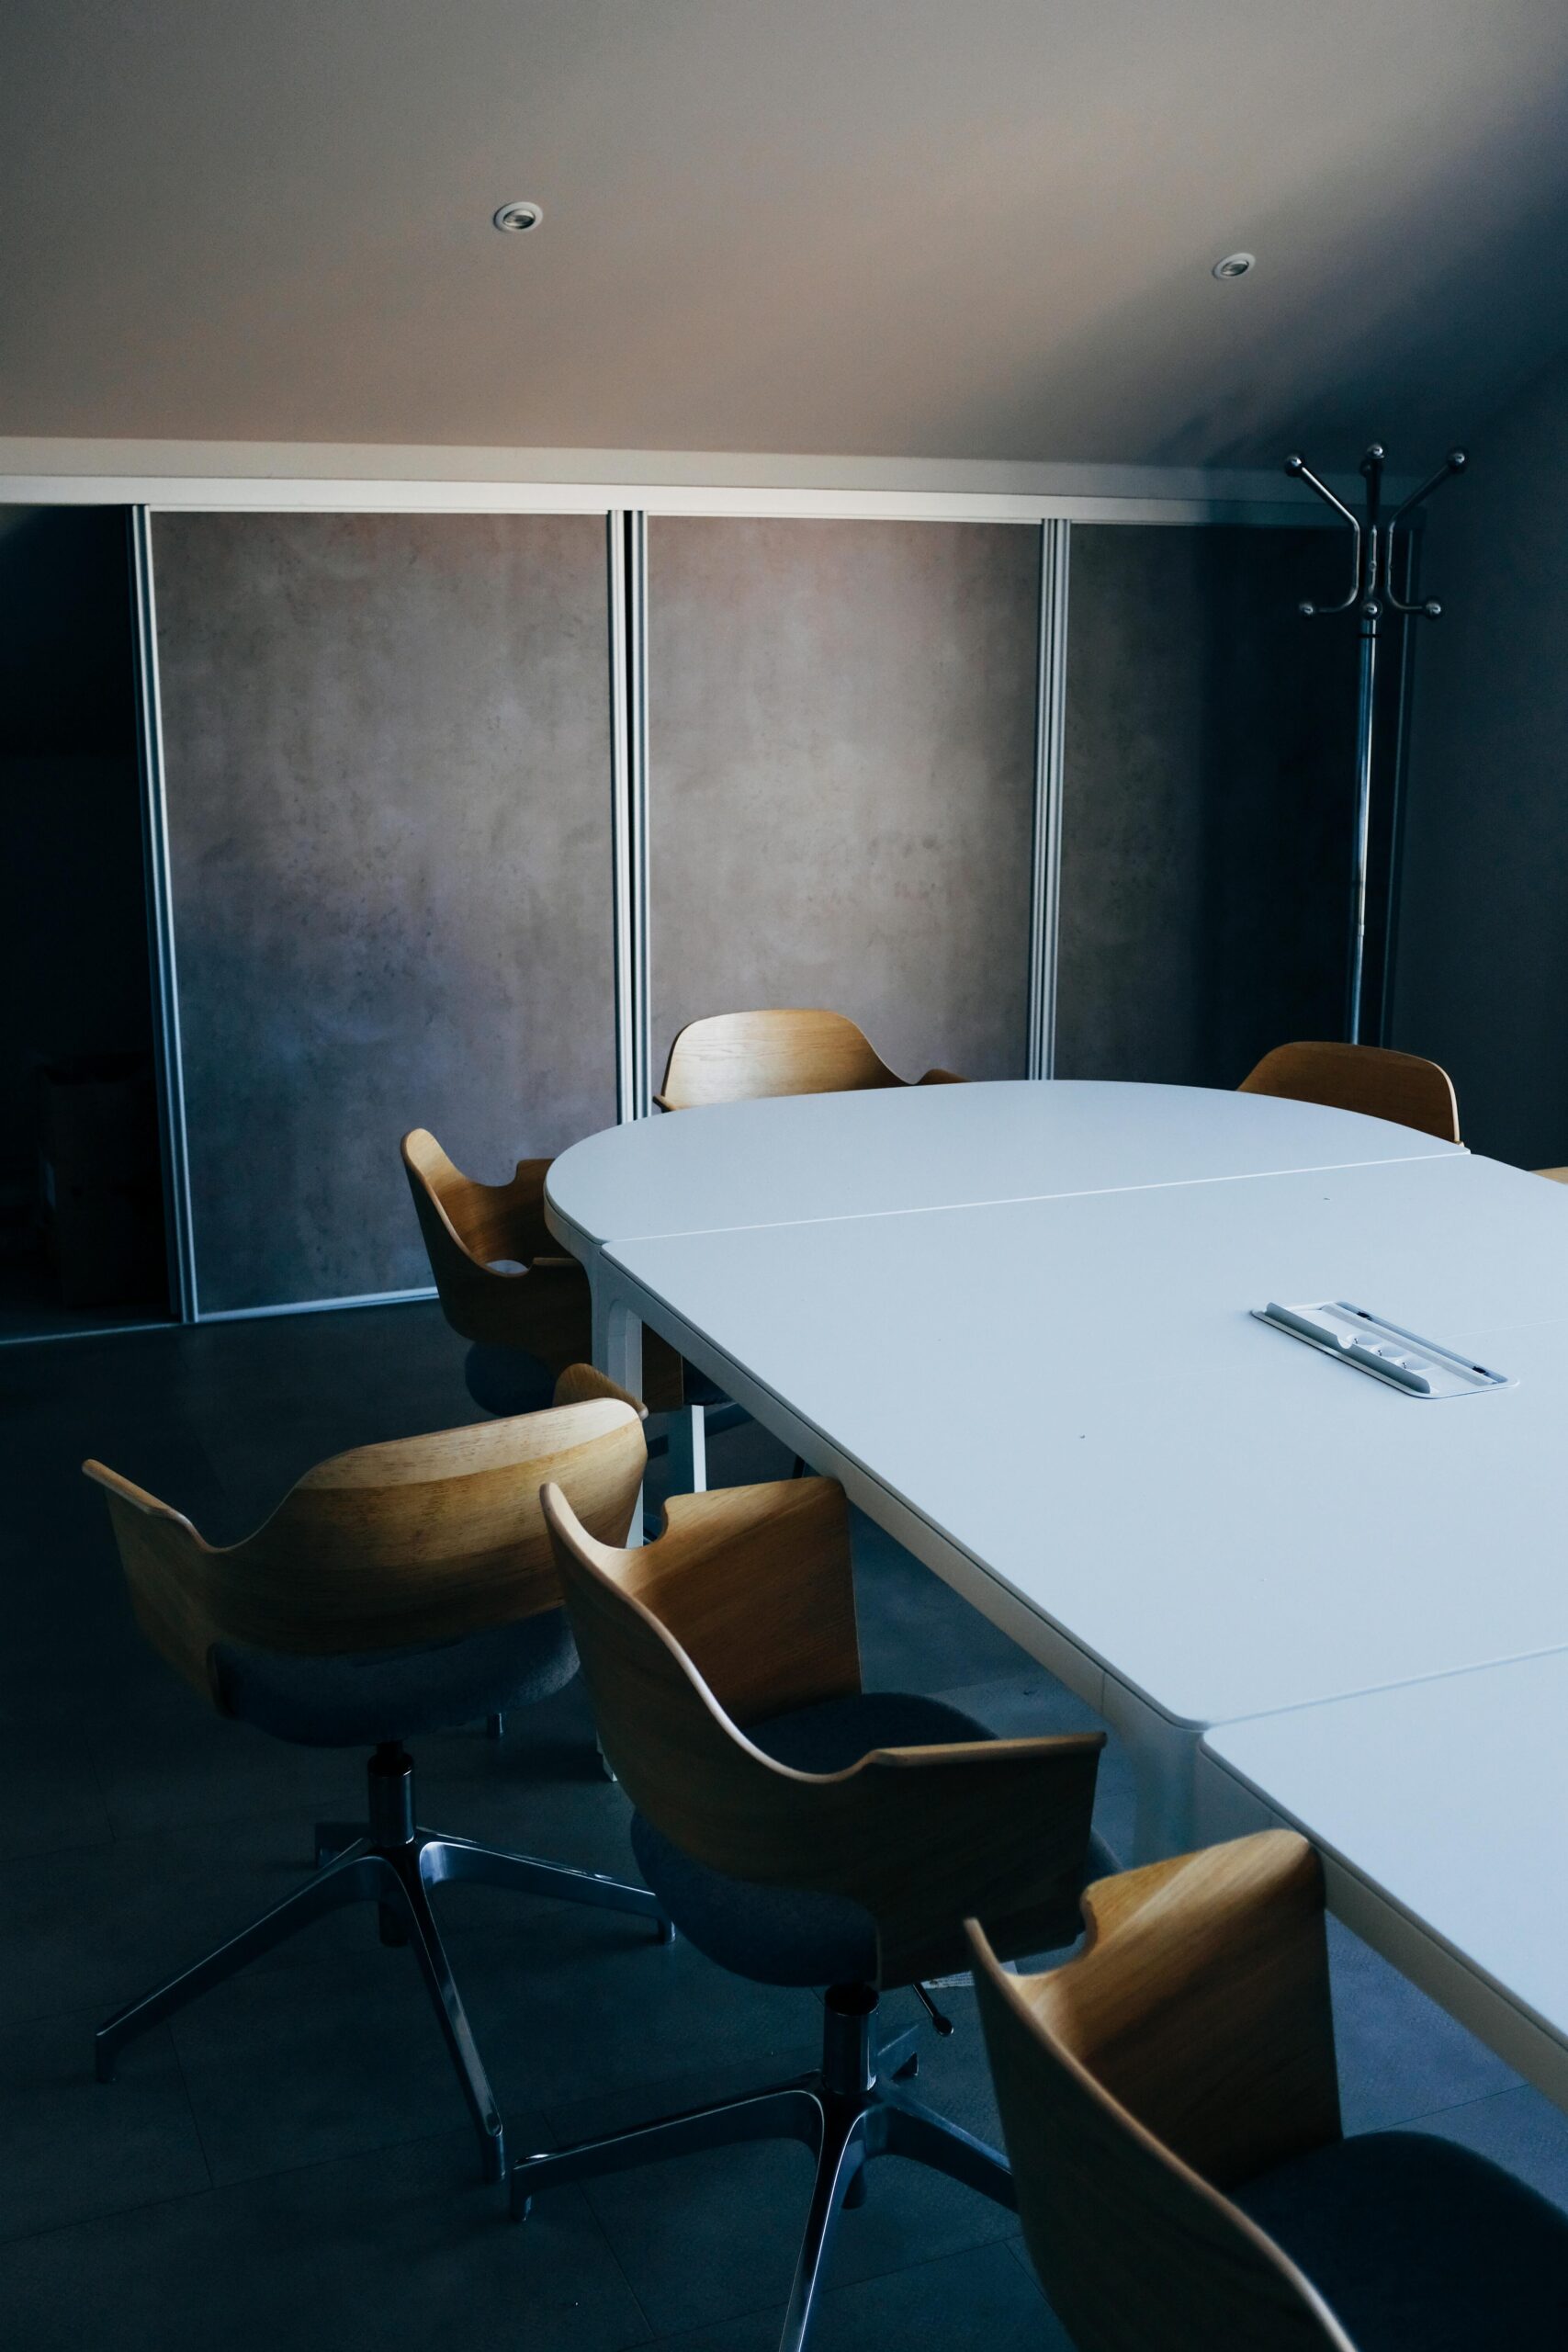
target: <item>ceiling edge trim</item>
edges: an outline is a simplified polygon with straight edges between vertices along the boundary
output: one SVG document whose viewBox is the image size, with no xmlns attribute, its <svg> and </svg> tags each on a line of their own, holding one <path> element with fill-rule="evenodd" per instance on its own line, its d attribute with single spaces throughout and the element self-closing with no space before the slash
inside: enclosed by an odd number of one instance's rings
<svg viewBox="0 0 1568 2352">
<path fill-rule="evenodd" d="M 0 436 L 0 502 L 96 503 L 199 508 L 595 512 L 632 506 L 657 513 L 1032 520 L 1054 516 L 1090 521 L 1110 507 L 1122 519 L 1320 521 L 1316 501 L 1272 469 L 813 457 L 692 452 L 469 449 L 379 446 L 74 440 Z"/>
</svg>

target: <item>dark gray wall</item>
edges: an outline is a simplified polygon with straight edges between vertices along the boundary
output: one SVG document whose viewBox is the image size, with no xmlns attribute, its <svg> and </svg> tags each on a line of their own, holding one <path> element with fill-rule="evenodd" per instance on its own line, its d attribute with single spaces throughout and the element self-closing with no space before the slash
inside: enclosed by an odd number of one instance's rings
<svg viewBox="0 0 1568 2352">
<path fill-rule="evenodd" d="M 1299 618 L 1299 600 L 1341 594 L 1345 552 L 1337 537 L 1318 531 L 1075 526 L 1072 529 L 1056 1062 L 1057 1075 L 1234 1087 L 1268 1046 L 1291 1037 L 1342 1035 L 1356 682 L 1354 623 Z"/>
<path fill-rule="evenodd" d="M 1422 561 L 1422 589 L 1443 603 L 1443 617 L 1422 631 L 1416 661 L 1393 1042 L 1442 1061 L 1456 1082 L 1463 1136 L 1474 1148 L 1527 1166 L 1568 1164 L 1568 359 L 1551 368 L 1472 441 L 1472 471 L 1434 503 Z"/>
<path fill-rule="evenodd" d="M 80 1054 L 148 1050 L 152 1039 L 126 525 L 118 509 L 0 508 L 0 1186 L 33 1188 L 38 1157 L 36 1070 L 39 1061 Z"/>
<path fill-rule="evenodd" d="M 10 507 L 0 509 L 0 756 L 42 756 L 135 757 L 135 723 L 127 526 L 124 509 L 102 507 Z"/>
<path fill-rule="evenodd" d="M 594 517 L 236 515 L 160 516 L 155 548 L 176 937 L 198 1285 L 203 1310 L 387 1291 L 429 1281 L 396 1149 L 405 1128 L 426 1124 L 472 1173 L 498 1181 L 520 1156 L 552 1153 L 614 1118 L 604 525 Z"/>
<path fill-rule="evenodd" d="M 461 1162 L 494 1179 L 521 1154 L 551 1153 L 614 1118 L 608 740 L 603 524 L 588 517 L 163 516 L 155 531 L 175 915 L 200 1302 L 208 1310 L 413 1287 L 427 1274 L 395 1155 L 404 1127 L 430 1124 Z M 840 1006 L 908 1075 L 939 1060 L 980 1078 L 1024 1069 L 1039 539 L 1033 526 L 656 518 L 650 526 L 650 921 L 655 1075 L 680 1023 L 711 1011 L 788 1001 Z M 1300 622 L 1297 601 L 1335 592 L 1344 550 L 1328 533 L 1076 526 L 1073 538 L 1058 1057 L 1059 1072 L 1231 1085 L 1280 1037 L 1337 1034 L 1342 993 L 1355 675 L 1353 627 Z"/>
<path fill-rule="evenodd" d="M 652 1056 L 656 1080 L 677 1028 L 702 1014 L 770 1005 L 828 1005 L 851 1014 L 904 1075 L 941 1062 L 979 1079 L 1024 1072 L 1040 534 L 1033 527 L 987 525 L 656 519 L 649 526 L 650 825 Z"/>
</svg>

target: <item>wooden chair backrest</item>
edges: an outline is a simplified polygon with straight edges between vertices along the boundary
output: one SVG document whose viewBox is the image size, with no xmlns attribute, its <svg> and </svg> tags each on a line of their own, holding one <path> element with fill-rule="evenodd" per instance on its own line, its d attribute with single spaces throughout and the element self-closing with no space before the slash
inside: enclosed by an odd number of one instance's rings
<svg viewBox="0 0 1568 2352">
<path fill-rule="evenodd" d="M 588 1526 L 623 1541 L 639 1495 L 647 1454 L 638 1411 L 616 1393 L 602 1393 L 534 1414 L 360 1448 L 333 1457 L 306 1473 L 254 1535 L 230 1547 L 210 1547 L 186 1518 L 95 1460 L 83 1467 L 105 1489 L 135 1613 L 147 1637 L 178 1673 L 217 1703 L 210 1654 L 223 1643 L 301 1655 L 331 1655 L 442 1642 L 514 1622 L 561 1602 L 539 1498 L 542 1482 L 555 1479 L 570 1492 Z"/>
<path fill-rule="evenodd" d="M 1101 1737 L 1098 1736 L 877 1751 L 836 1774 L 807 1774 L 778 1764 L 746 1737 L 745 1724 L 860 1690 L 847 1507 L 837 1482 L 810 1478 L 671 1498 L 660 1540 L 635 1551 L 611 1549 L 586 1529 L 558 1487 L 543 1495 L 561 1582 L 605 1751 L 633 1803 L 668 1838 L 700 1862 L 743 1880 L 846 1895 L 874 1914 L 878 1927 L 883 1984 L 903 1984 L 960 1963 L 966 1887 L 981 1888 L 1012 1950 L 1038 1949 L 1076 1915 Z"/>
<path fill-rule="evenodd" d="M 1236 1090 L 1314 1102 L 1387 1120 L 1456 1144 L 1461 1141 L 1456 1094 L 1450 1079 L 1438 1064 L 1416 1056 L 1378 1047 L 1327 1041 L 1299 1041 L 1279 1046 L 1264 1056 Z"/>
<path fill-rule="evenodd" d="M 668 1111 L 757 1098 L 897 1087 L 903 1083 L 881 1058 L 856 1023 L 840 1012 L 811 1009 L 783 1009 L 721 1014 L 690 1023 L 673 1039 L 657 1103 Z"/>
<path fill-rule="evenodd" d="M 563 1286 L 574 1310 L 578 1343 L 563 1360 L 571 1362 L 586 1352 L 589 1311 L 586 1278 L 551 1237 L 544 1215 L 544 1183 L 550 1163 L 547 1159 L 519 1162 L 510 1182 L 491 1187 L 461 1173 L 427 1129 L 415 1129 L 402 1138 L 401 1156 L 443 1310 L 453 1328 L 470 1340 L 523 1346 L 551 1360 L 537 1340 L 540 1306 L 562 1309 L 555 1290 Z M 532 1268 L 541 1259 L 556 1276 L 556 1283 L 533 1280 Z M 512 1261 L 514 1271 L 505 1271 L 496 1261 Z"/>
<path fill-rule="evenodd" d="M 1273 1831 L 1097 1883 L 1084 1897 L 1090 1938 L 1079 1957 L 1050 1973 L 1017 1977 L 1003 1971 L 983 1928 L 969 1923 L 980 2011 L 1027 2243 L 1046 2294 L 1081 2352 L 1354 2352 L 1353 2345 L 1306 2278 L 1224 2192 L 1255 2173 L 1340 2137 L 1320 1865 L 1304 1839 Z"/>
<path fill-rule="evenodd" d="M 401 1155 L 442 1307 L 449 1326 L 469 1341 L 518 1348 L 538 1358 L 558 1376 L 592 1353 L 591 1296 L 585 1272 L 553 1237 L 544 1216 L 544 1192 L 549 1159 L 519 1161 L 513 1180 L 501 1186 L 486 1186 L 458 1171 L 429 1131 L 419 1128 L 402 1137 Z M 644 1342 L 643 1400 L 654 1412 L 678 1408 L 684 1399 L 682 1360 L 658 1334 L 649 1331 Z M 496 1259 L 517 1261 L 513 1272 L 492 1262 Z"/>
</svg>

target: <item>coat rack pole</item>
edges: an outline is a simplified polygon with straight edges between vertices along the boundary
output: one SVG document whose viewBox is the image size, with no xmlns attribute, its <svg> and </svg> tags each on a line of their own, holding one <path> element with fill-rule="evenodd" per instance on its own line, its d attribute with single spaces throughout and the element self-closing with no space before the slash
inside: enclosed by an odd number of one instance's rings
<svg viewBox="0 0 1568 2352">
<path fill-rule="evenodd" d="M 1357 747 L 1357 790 L 1352 870 L 1350 931 L 1347 988 L 1346 1035 L 1349 1043 L 1360 1044 L 1370 850 L 1378 621 L 1376 615 L 1363 615 L 1359 631 L 1359 674 Z"/>
<path fill-rule="evenodd" d="M 1364 452 L 1359 469 L 1366 483 L 1365 515 L 1358 516 L 1294 454 L 1284 462 L 1287 473 L 1302 481 L 1343 520 L 1352 534 L 1352 573 L 1349 593 L 1337 604 L 1322 607 L 1305 601 L 1297 609 L 1306 618 L 1356 610 L 1359 617 L 1359 692 L 1356 744 L 1356 777 L 1345 1023 L 1348 1042 L 1361 1043 L 1376 716 L 1377 653 L 1381 622 L 1385 610 L 1436 619 L 1442 609 L 1435 600 L 1407 604 L 1394 591 L 1395 533 L 1443 483 L 1462 470 L 1467 461 L 1463 450 L 1451 450 L 1437 471 L 1384 522 L 1382 513 L 1382 486 L 1385 451 L 1375 442 Z"/>
</svg>

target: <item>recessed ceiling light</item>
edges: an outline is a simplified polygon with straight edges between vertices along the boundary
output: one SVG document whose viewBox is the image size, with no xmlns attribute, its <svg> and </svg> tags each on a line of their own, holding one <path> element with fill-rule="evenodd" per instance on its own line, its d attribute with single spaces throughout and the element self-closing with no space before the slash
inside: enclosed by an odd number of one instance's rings
<svg viewBox="0 0 1568 2352">
<path fill-rule="evenodd" d="M 517 200 L 503 205 L 497 209 L 492 218 L 494 228 L 504 232 L 522 232 L 535 229 L 542 220 L 542 209 L 536 202 Z"/>
<path fill-rule="evenodd" d="M 1212 274 L 1216 280 L 1226 281 L 1242 277 L 1254 268 L 1256 256 L 1247 252 L 1236 252 L 1219 260 L 1213 265 Z"/>
</svg>

